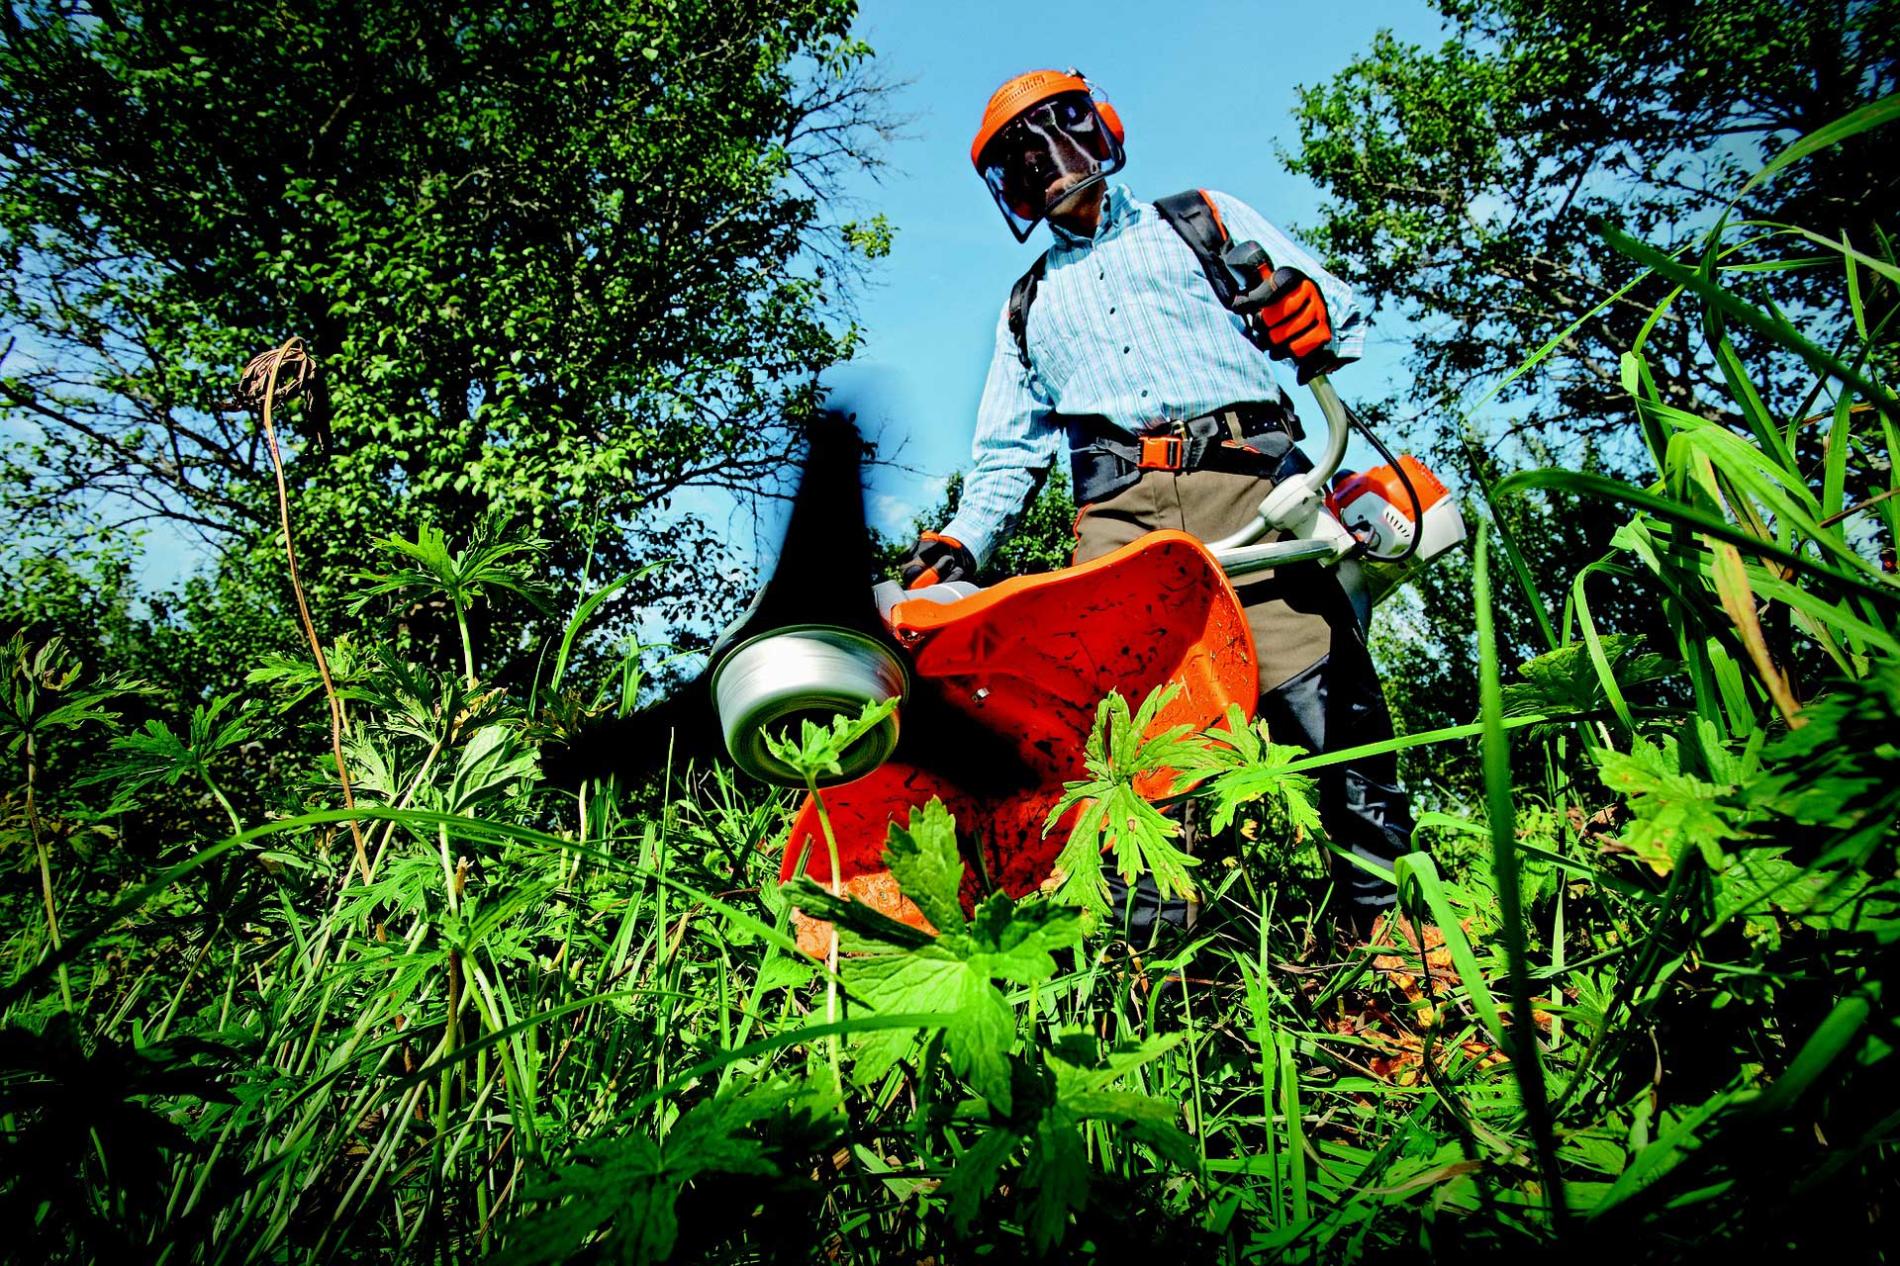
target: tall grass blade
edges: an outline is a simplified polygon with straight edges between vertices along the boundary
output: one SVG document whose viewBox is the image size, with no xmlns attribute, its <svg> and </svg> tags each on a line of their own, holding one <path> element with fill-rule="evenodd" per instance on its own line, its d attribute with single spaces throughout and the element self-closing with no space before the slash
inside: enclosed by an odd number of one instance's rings
<svg viewBox="0 0 1900 1266">
<path fill-rule="evenodd" d="M 1640 490 L 1621 481 L 1585 472 L 1543 469 L 1515 473 L 1499 483 L 1499 495 L 1530 487 L 1556 487 L 1627 504 L 1666 520 L 1733 544 L 1748 552 L 1780 563 L 1799 572 L 1845 586 L 1887 604 L 1900 604 L 1900 579 L 1890 579 L 1856 556 L 1856 571 L 1842 571 L 1760 537 L 1684 502 Z"/>
<path fill-rule="evenodd" d="M 550 681 L 551 688 L 558 688 L 563 680 L 574 642 L 581 631 L 597 609 L 623 587 L 650 574 L 662 564 L 656 562 L 624 574 L 610 581 L 580 603 L 565 627 Z"/>
<path fill-rule="evenodd" d="M 1785 318 L 1773 317 L 1742 301 L 1707 278 L 1643 242 L 1626 235 L 1607 223 L 1599 223 L 1598 231 L 1612 247 L 1669 280 L 1697 294 L 1714 309 L 1801 357 L 1818 374 L 1835 377 L 1850 385 L 1890 417 L 1900 416 L 1900 400 L 1885 388 L 1803 337 Z"/>
<path fill-rule="evenodd" d="M 1547 649 L 1556 650 L 1561 646 L 1561 640 L 1552 624 L 1547 606 L 1543 599 L 1532 570 L 1517 547 L 1499 508 L 1500 486 L 1493 483 L 1485 473 L 1479 456 L 1468 448 L 1470 459 L 1468 465 L 1484 497 L 1490 513 L 1490 521 L 1494 528 Z"/>
<path fill-rule="evenodd" d="M 1421 852 L 1405 855 L 1395 863 L 1394 872 L 1402 903 L 1430 920 L 1442 934 L 1454 968 L 1481 1023 L 1493 1041 L 1501 1048 L 1509 1048 L 1510 1040 L 1500 1010 L 1435 864 L 1429 855 Z"/>
<path fill-rule="evenodd" d="M 1857 135 L 1900 120 L 1900 94 L 1890 94 L 1857 109 L 1816 129 L 1792 143 L 1746 182 L 1738 193 L 1736 201 L 1758 186 L 1799 161 Z"/>
<path fill-rule="evenodd" d="M 1509 745 L 1503 723 L 1502 690 L 1488 570 L 1488 535 L 1482 526 L 1477 539 L 1474 577 L 1480 660 L 1480 699 L 1484 728 L 1482 762 L 1502 935 L 1510 968 L 1513 1031 L 1506 1043 L 1539 1159 L 1545 1194 L 1554 1227 L 1563 1229 L 1569 1212 L 1555 1147 L 1549 1103 L 1543 1077 L 1531 996 L 1531 972 L 1528 964 L 1516 842 Z"/>
<path fill-rule="evenodd" d="M 1634 733 L 1636 724 L 1592 616 L 1585 586 L 1589 577 L 1599 572 L 1607 572 L 1613 575 L 1627 575 L 1627 570 L 1606 560 L 1600 560 L 1581 569 L 1572 584 L 1572 607 L 1589 657 L 1611 709 L 1627 733 Z"/>
<path fill-rule="evenodd" d="M 1855 993 L 1841 1000 L 1803 1044 L 1786 1070 L 1752 1106 L 1757 1115 L 1771 1116 L 1786 1112 L 1849 1051 L 1872 1015 L 1873 1005 L 1866 993 Z"/>
</svg>

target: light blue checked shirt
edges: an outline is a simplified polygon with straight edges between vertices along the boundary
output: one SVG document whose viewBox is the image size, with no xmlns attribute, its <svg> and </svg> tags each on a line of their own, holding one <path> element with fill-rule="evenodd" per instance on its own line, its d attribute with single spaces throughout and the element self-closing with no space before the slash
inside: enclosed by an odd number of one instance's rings
<svg viewBox="0 0 1900 1266">
<path fill-rule="evenodd" d="M 1268 356 L 1246 337 L 1241 318 L 1221 305 L 1192 250 L 1149 203 L 1137 200 L 1123 184 L 1110 188 L 1094 238 L 1084 238 L 1051 225 L 1055 240 L 1026 325 L 1032 369 L 1024 370 L 1004 312 L 999 316 L 994 352 L 978 413 L 972 456 L 956 516 L 941 531 L 964 544 L 981 564 L 1005 538 L 1046 470 L 1066 449 L 1065 431 L 1051 415 L 1101 415 L 1133 434 L 1153 419 L 1186 420 L 1234 403 L 1285 401 Z M 1231 241 L 1259 241 L 1276 265 L 1297 267 L 1316 280 L 1327 303 L 1335 334 L 1335 352 L 1343 361 L 1359 358 L 1367 323 L 1348 286 L 1324 271 L 1311 255 L 1243 202 L 1210 190 Z"/>
</svg>

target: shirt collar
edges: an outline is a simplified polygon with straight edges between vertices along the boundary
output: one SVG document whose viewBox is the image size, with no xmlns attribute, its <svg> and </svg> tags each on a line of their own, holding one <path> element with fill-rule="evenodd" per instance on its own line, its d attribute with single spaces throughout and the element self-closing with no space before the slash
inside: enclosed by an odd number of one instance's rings
<svg viewBox="0 0 1900 1266">
<path fill-rule="evenodd" d="M 1050 221 L 1049 227 L 1057 243 L 1070 246 L 1085 246 L 1134 221 L 1139 215 L 1141 204 L 1137 203 L 1126 184 L 1112 184 L 1105 196 L 1101 215 L 1092 238 L 1082 236 L 1065 229 Z"/>
</svg>

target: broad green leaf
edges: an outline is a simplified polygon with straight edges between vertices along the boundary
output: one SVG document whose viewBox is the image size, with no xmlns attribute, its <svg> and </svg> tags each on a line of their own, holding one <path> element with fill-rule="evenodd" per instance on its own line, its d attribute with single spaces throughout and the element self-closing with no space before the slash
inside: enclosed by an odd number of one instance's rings
<svg viewBox="0 0 1900 1266">
<path fill-rule="evenodd" d="M 995 1191 L 1000 1170 L 1021 1145 L 1021 1137 L 1007 1128 L 992 1128 L 983 1132 L 973 1144 L 959 1156 L 950 1174 L 942 1182 L 938 1191 L 948 1199 L 952 1224 L 960 1234 L 967 1234 L 981 1212 L 983 1199 Z"/>
<path fill-rule="evenodd" d="M 1209 790 L 1216 803 L 1209 827 L 1217 832 L 1229 826 L 1240 806 L 1264 800 L 1276 806 L 1293 826 L 1304 831 L 1318 833 L 1323 829 L 1317 805 L 1317 782 L 1311 775 L 1288 770 L 1287 766 L 1310 755 L 1305 748 L 1268 743 L 1260 746 L 1257 757 L 1247 765 L 1222 774 L 1212 781 Z"/>
<path fill-rule="evenodd" d="M 825 775 L 839 775 L 843 772 L 841 760 L 850 747 L 883 722 L 896 708 L 898 699 L 892 698 L 879 703 L 866 703 L 856 717 L 836 716 L 828 726 L 821 726 L 808 718 L 801 719 L 799 735 L 795 738 L 788 732 L 776 735 L 768 734 L 764 738 L 768 750 L 800 776 L 810 779 Z"/>
<path fill-rule="evenodd" d="M 677 1199 L 695 1179 L 715 1173 L 756 1180 L 778 1178 L 781 1166 L 755 1131 L 762 1121 L 812 1098 L 810 1087 L 792 1082 L 773 1082 L 727 1090 L 687 1110 L 657 1144 L 642 1128 L 590 1139 L 546 1179 L 532 1184 L 527 1195 L 544 1210 L 518 1226 L 500 1260 L 512 1263 L 560 1263 L 585 1255 L 644 1266 L 671 1258 L 680 1234 Z"/>
<path fill-rule="evenodd" d="M 841 936 L 841 947 L 864 954 L 844 960 L 841 973 L 849 993 L 879 1014 L 943 1014 L 943 1045 L 953 1070 L 1002 1113 L 1011 1111 L 1012 1091 L 1009 1058 L 1017 1042 L 1015 1013 L 992 980 L 1032 985 L 1057 973 L 1052 952 L 1077 945 L 1081 935 L 1078 912 L 1046 903 L 1021 905 L 999 892 L 980 902 L 973 918 L 966 920 L 957 901 L 964 870 L 956 844 L 953 820 L 939 799 L 912 813 L 908 830 L 892 824 L 886 856 L 904 891 L 939 929 L 934 938 L 850 901 L 838 900 L 806 878 L 785 888 L 798 906 L 864 938 L 853 942 Z M 880 1077 L 913 1046 L 917 1036 L 910 1031 L 888 1030 L 858 1036 L 855 1077 L 863 1085 Z"/>
<path fill-rule="evenodd" d="M 537 768 L 535 752 L 520 739 L 519 735 L 500 725 L 488 725 L 479 729 L 459 751 L 449 790 L 448 812 L 468 813 L 485 794 L 526 778 L 533 779 Z"/>
<path fill-rule="evenodd" d="M 878 1012 L 888 1014 L 940 1014 L 945 1017 L 944 1046 L 952 1067 L 971 1087 L 1006 1113 L 1010 1110 L 1009 1053 L 1015 1042 L 1015 1014 L 980 966 L 937 944 L 908 953 L 845 961 L 843 975 L 850 992 Z M 856 1047 L 855 1079 L 861 1085 L 876 1081 L 912 1047 L 916 1035 L 902 1030 L 877 1032 L 861 1036 Z"/>
<path fill-rule="evenodd" d="M 1009 1056 L 1016 1042 L 1016 1015 L 1006 999 L 989 979 L 981 963 L 968 963 L 961 978 L 957 1022 L 945 1029 L 944 1048 L 953 1070 L 1000 1112 L 1008 1114 L 1013 1106 Z"/>
<path fill-rule="evenodd" d="M 1019 905 L 1000 892 L 980 903 L 968 930 L 975 947 L 971 961 L 993 977 L 1027 985 L 1054 976 L 1059 968 L 1051 956 L 1054 951 L 1074 947 L 1081 939 L 1081 913 L 1049 902 Z"/>
<path fill-rule="evenodd" d="M 1048 816 L 1044 830 L 1049 831 L 1073 808 L 1078 812 L 1055 864 L 1061 881 L 1056 900 L 1085 909 L 1094 920 L 1107 915 L 1107 885 L 1101 871 L 1103 852 L 1113 851 L 1118 873 L 1130 883 L 1143 871 L 1152 874 L 1163 897 L 1193 895 L 1188 869 L 1198 862 L 1170 842 L 1181 833 L 1179 824 L 1160 813 L 1133 785 L 1138 777 L 1165 769 L 1183 770 L 1205 767 L 1204 744 L 1185 726 L 1177 725 L 1149 736 L 1160 710 L 1178 693 L 1179 684 L 1173 682 L 1152 692 L 1133 716 L 1118 691 L 1100 701 L 1085 751 L 1086 778 L 1065 784 L 1064 794 Z"/>
<path fill-rule="evenodd" d="M 1743 798 L 1753 810 L 1824 832 L 1826 847 L 1818 864 L 1844 862 L 1865 867 L 1884 850 L 1890 860 L 1898 839 L 1894 823 L 1900 820 L 1900 739 L 1895 738 L 1894 717 L 1900 714 L 1900 668 L 1888 662 L 1862 681 L 1839 681 L 1801 710 L 1804 726 L 1788 731 L 1762 752 L 1762 773 L 1743 789 Z"/>
<path fill-rule="evenodd" d="M 1734 810 L 1724 802 L 1731 789 L 1681 772 L 1677 740 L 1666 736 L 1659 745 L 1638 736 L 1627 754 L 1602 749 L 1595 754 L 1604 784 L 1624 796 L 1635 820 L 1622 832 L 1621 841 L 1658 875 L 1668 874 L 1684 847 L 1694 844 L 1712 870 L 1721 871 L 1728 861 L 1720 845 L 1745 838 Z"/>
<path fill-rule="evenodd" d="M 965 1000 L 965 986 L 976 974 L 966 962 L 936 946 L 926 946 L 908 953 L 844 960 L 841 973 L 851 994 L 877 1011 L 892 1014 L 943 1014 L 948 1028 L 968 1022 L 960 1010 Z M 860 1085 L 872 1083 L 886 1072 L 913 1046 L 917 1035 L 901 1029 L 863 1034 L 856 1039 L 855 1077 Z"/>
<path fill-rule="evenodd" d="M 1597 712 L 1609 706 L 1603 675 L 1587 644 L 1572 643 L 1524 662 L 1516 669 L 1523 680 L 1504 685 L 1501 694 L 1503 714 L 1508 718 L 1564 711 Z M 1667 678 L 1677 672 L 1677 666 L 1661 656 L 1645 651 L 1642 638 L 1625 634 L 1611 634 L 1601 638 L 1601 648 L 1608 671 L 1620 688 L 1626 689 Z M 1533 734 L 1559 729 L 1557 725 L 1533 728 Z"/>
<path fill-rule="evenodd" d="M 1054 1115 L 1042 1119 L 1034 1136 L 1023 1180 L 1029 1192 L 1027 1227 L 1032 1247 L 1039 1253 L 1047 1252 L 1065 1233 L 1070 1214 L 1085 1208 L 1090 1190 L 1091 1170 L 1079 1131 L 1071 1123 Z"/>
<path fill-rule="evenodd" d="M 940 799 L 933 798 L 927 805 L 911 810 L 908 829 L 894 822 L 890 823 L 885 860 L 903 891 L 938 931 L 954 930 L 964 921 L 958 895 L 966 869 L 956 845 L 954 821 Z"/>
</svg>

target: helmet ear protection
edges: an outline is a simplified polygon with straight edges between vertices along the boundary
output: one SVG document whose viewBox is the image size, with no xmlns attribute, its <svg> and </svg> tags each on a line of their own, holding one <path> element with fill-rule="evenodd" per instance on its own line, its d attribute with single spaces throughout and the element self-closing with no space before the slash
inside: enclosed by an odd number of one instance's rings
<svg viewBox="0 0 1900 1266">
<path fill-rule="evenodd" d="M 1115 140 L 1117 147 L 1125 147 L 1125 128 L 1116 109 L 1086 75 L 1079 70 L 1071 68 L 1068 73 L 1081 81 L 1086 85 L 1093 103 L 1103 123 Z"/>
</svg>

